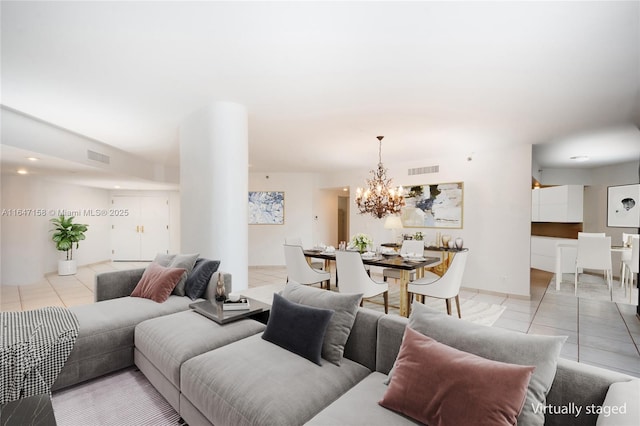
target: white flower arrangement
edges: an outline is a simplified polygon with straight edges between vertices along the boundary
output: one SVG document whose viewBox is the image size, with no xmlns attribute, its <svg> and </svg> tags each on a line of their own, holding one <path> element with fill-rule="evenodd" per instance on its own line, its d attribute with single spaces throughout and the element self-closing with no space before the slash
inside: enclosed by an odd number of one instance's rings
<svg viewBox="0 0 640 426">
<path fill-rule="evenodd" d="M 351 242 L 351 246 L 355 247 L 361 252 L 366 251 L 369 245 L 373 245 L 373 240 L 367 235 L 363 233 L 358 233 L 352 237 Z"/>
</svg>

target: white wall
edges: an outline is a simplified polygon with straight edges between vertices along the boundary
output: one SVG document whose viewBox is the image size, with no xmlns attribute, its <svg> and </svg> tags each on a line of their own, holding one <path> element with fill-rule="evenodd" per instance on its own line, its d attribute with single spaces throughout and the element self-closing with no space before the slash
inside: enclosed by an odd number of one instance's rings
<svg viewBox="0 0 640 426">
<path fill-rule="evenodd" d="M 530 277 L 531 145 L 475 152 L 472 161 L 467 161 L 467 156 L 425 159 L 399 164 L 386 164 L 395 184 L 410 185 L 464 181 L 464 229 L 446 231 L 454 237 L 461 236 L 471 250 L 463 283 L 465 287 L 524 296 L 529 296 Z M 312 245 L 320 241 L 328 242 L 335 238 L 330 219 L 337 210 L 337 194 L 335 188 L 349 187 L 353 195 L 356 187 L 362 186 L 369 172 L 365 169 L 316 176 L 302 173 L 280 174 L 251 173 L 249 180 L 250 190 L 274 190 L 285 191 L 285 225 L 251 225 L 249 231 L 249 265 L 285 265 L 281 247 L 286 236 L 300 236 L 305 245 Z M 391 240 L 392 231 L 383 228 L 384 220 L 360 215 L 354 207 L 350 214 L 350 236 L 360 231 L 371 235 L 377 244 Z M 440 164 L 440 173 L 409 177 L 406 169 L 427 165 Z M 404 232 L 424 231 L 426 240 L 434 239 L 435 229 L 411 228 Z"/>
<path fill-rule="evenodd" d="M 324 211 L 317 211 L 315 207 L 317 187 L 315 174 L 309 173 L 249 173 L 249 191 L 285 191 L 285 214 L 284 225 L 249 225 L 249 266 L 284 265 L 284 256 L 282 245 L 286 237 L 300 237 L 305 246 L 311 246 L 317 242 L 314 230 L 314 216 L 318 216 L 318 221 L 325 220 Z"/>
<path fill-rule="evenodd" d="M 99 209 L 109 209 L 112 195 L 130 195 L 161 194 L 169 196 L 170 206 L 170 252 L 180 252 L 179 239 L 179 193 L 175 191 L 112 191 L 82 186 L 52 182 L 37 176 L 20 176 L 7 174 L 2 176 L 0 207 L 3 211 L 0 230 L 1 256 L 0 283 L 4 285 L 17 285 L 34 283 L 42 279 L 45 274 L 57 271 L 57 261 L 64 258 L 64 253 L 56 250 L 49 231 L 52 227 L 49 219 L 58 216 L 61 210 L 76 217 L 76 222 L 89 224 L 85 240 L 81 242 L 79 250 L 74 250 L 74 256 L 79 266 L 111 260 L 110 220 L 109 216 L 98 216 L 94 213 Z M 13 215 L 12 209 L 30 209 L 43 210 L 45 215 L 39 217 L 32 214 L 20 216 Z"/>
<path fill-rule="evenodd" d="M 80 243 L 79 251 L 74 249 L 74 257 L 79 265 L 83 265 L 108 260 L 110 251 L 109 238 L 109 218 L 105 216 L 92 216 L 89 210 L 109 209 L 109 192 L 105 190 L 51 182 L 38 177 L 3 175 L 2 181 L 1 208 L 3 209 L 1 233 L 1 285 L 16 285 L 37 282 L 47 273 L 57 271 L 57 261 L 64 258 L 64 253 L 56 250 L 49 231 L 52 227 L 49 221 L 52 217 L 57 217 L 61 210 L 78 213 L 76 222 L 89 224 L 85 240 Z M 44 216 L 29 214 L 21 216 L 14 216 L 11 209 L 34 209 L 44 211 Z"/>
</svg>

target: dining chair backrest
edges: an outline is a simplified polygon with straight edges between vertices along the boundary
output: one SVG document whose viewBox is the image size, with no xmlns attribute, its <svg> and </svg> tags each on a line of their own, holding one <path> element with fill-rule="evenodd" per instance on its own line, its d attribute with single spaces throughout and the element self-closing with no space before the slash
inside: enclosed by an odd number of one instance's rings
<svg viewBox="0 0 640 426">
<path fill-rule="evenodd" d="M 632 238 L 636 237 L 640 237 L 640 234 L 624 233 L 622 233 L 622 242 L 623 246 L 626 245 L 630 243 Z"/>
<path fill-rule="evenodd" d="M 321 272 L 313 269 L 306 260 L 302 247 L 298 245 L 288 245 L 284 245 L 285 260 L 288 279 L 304 284 L 308 284 L 318 282 L 323 280 L 317 275 Z M 324 279 L 329 279 L 325 277 Z"/>
<path fill-rule="evenodd" d="M 421 285 L 421 278 L 409 284 L 409 292 L 415 288 L 417 293 L 429 296 L 448 299 L 455 297 L 459 293 L 468 255 L 468 251 L 460 251 L 455 254 L 449 266 L 442 277 L 436 281 L 427 285 Z"/>
<path fill-rule="evenodd" d="M 640 236 L 633 236 L 631 242 L 631 248 L 632 246 L 631 255 L 631 260 L 630 265 L 631 271 L 635 273 L 639 273 L 640 265 Z"/>
<path fill-rule="evenodd" d="M 468 251 L 462 251 L 455 254 L 452 261 L 442 279 L 444 280 L 443 286 L 447 287 L 453 297 L 458 294 L 460 289 L 468 255 Z"/>
<path fill-rule="evenodd" d="M 611 270 L 611 237 L 605 237 L 603 236 L 597 237 L 578 235 L 578 241 L 576 267 L 596 269 L 607 270 Z"/>
<path fill-rule="evenodd" d="M 349 293 L 362 293 L 366 295 L 371 293 L 373 286 L 379 286 L 370 277 L 366 271 L 360 253 L 353 251 L 348 251 L 340 250 L 336 252 L 336 266 L 339 279 L 339 286 L 340 292 Z"/>
<path fill-rule="evenodd" d="M 404 240 L 401 247 L 400 254 L 415 253 L 421 256 L 424 254 L 424 241 L 420 240 Z"/>
</svg>

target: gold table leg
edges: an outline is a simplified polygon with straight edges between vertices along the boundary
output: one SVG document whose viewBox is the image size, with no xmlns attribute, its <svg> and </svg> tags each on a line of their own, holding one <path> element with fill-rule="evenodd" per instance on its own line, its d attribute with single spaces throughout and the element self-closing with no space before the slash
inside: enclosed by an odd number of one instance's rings
<svg viewBox="0 0 640 426">
<path fill-rule="evenodd" d="M 406 317 L 410 316 L 409 315 L 410 306 L 409 301 L 408 286 L 410 275 L 410 270 L 401 270 L 400 285 L 400 315 Z"/>
</svg>

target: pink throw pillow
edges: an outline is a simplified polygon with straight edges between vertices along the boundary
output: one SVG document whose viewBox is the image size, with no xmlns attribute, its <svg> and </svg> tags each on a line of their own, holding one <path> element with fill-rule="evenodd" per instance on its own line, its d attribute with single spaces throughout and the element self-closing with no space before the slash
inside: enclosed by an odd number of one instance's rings
<svg viewBox="0 0 640 426">
<path fill-rule="evenodd" d="M 404 414 L 430 426 L 461 425 L 465 424 L 482 425 L 516 425 L 517 417 L 525 402 L 528 384 L 535 367 L 511 364 L 490 360 L 452 348 L 407 327 L 394 369 L 394 373 L 388 388 L 379 404 L 384 407 Z"/>
<path fill-rule="evenodd" d="M 167 300 L 178 283 L 185 271 L 185 268 L 172 268 L 164 267 L 154 262 L 147 266 L 140 280 L 131 294 L 132 297 L 140 297 L 150 299 L 158 303 L 162 303 Z"/>
</svg>

